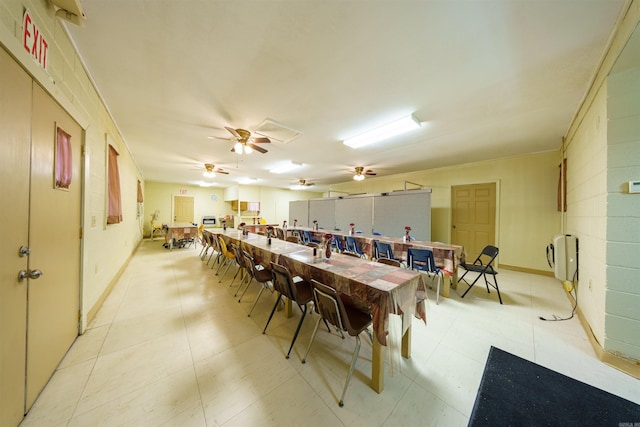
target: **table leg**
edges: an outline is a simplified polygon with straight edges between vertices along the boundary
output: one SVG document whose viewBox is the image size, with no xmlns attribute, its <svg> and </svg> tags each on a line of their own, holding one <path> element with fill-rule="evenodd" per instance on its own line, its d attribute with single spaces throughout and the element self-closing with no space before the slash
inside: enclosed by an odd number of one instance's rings
<svg viewBox="0 0 640 427">
<path fill-rule="evenodd" d="M 378 340 L 375 331 L 373 331 L 372 338 L 372 363 L 371 386 L 377 393 L 381 393 L 384 388 L 384 347 Z"/>
<path fill-rule="evenodd" d="M 444 297 L 449 298 L 450 296 L 450 289 L 452 281 L 452 277 L 448 275 L 444 274 L 443 274 L 441 278 L 442 280 L 442 284 L 441 295 Z"/>
<path fill-rule="evenodd" d="M 402 314 L 402 328 L 404 331 L 406 326 L 406 332 L 402 335 L 401 349 L 401 353 L 403 357 L 407 359 L 411 357 L 411 329 L 412 331 L 411 322 L 412 322 L 411 315 L 407 313 Z"/>
<path fill-rule="evenodd" d="M 285 314 L 286 318 L 290 318 L 292 315 L 292 304 L 291 299 L 287 298 L 285 298 Z"/>
</svg>

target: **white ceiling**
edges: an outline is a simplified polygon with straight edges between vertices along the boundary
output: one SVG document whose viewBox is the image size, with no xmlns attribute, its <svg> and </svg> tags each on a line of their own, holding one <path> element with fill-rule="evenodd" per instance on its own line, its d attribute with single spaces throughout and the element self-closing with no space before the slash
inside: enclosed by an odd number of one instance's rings
<svg viewBox="0 0 640 427">
<path fill-rule="evenodd" d="M 259 179 L 258 185 L 286 187 L 301 178 L 315 182 L 318 190 L 350 179 L 356 165 L 375 170 L 379 176 L 556 149 L 587 89 L 625 0 L 428 0 L 342 1 L 82 0 L 87 19 L 84 27 L 67 26 L 79 52 L 147 181 L 200 184 L 206 162 L 231 172 L 212 181 L 225 187 L 246 176 Z M 302 133 L 291 142 L 263 144 L 270 152 L 239 156 L 231 152 L 232 142 L 209 138 L 230 136 L 224 126 L 254 130 L 267 118 Z M 342 144 L 342 140 L 412 112 L 422 123 L 422 129 L 356 151 Z M 275 175 L 268 171 L 286 159 L 306 165 L 293 173 Z"/>
</svg>

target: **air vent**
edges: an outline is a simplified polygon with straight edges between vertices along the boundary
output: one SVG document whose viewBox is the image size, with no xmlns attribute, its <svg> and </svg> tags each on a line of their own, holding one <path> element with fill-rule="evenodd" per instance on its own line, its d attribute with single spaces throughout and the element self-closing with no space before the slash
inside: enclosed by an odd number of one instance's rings
<svg viewBox="0 0 640 427">
<path fill-rule="evenodd" d="M 289 127 L 275 121 L 267 117 L 253 132 L 269 138 L 273 141 L 284 144 L 286 144 L 292 141 L 302 134 L 302 132 Z"/>
</svg>

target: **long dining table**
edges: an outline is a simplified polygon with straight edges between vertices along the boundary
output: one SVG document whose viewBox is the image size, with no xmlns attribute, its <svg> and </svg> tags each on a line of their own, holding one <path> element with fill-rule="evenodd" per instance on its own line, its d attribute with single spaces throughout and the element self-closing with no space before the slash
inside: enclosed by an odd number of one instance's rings
<svg viewBox="0 0 640 427">
<path fill-rule="evenodd" d="M 406 261 L 407 257 L 408 249 L 412 247 L 429 249 L 433 252 L 435 263 L 443 272 L 448 279 L 444 281 L 441 293 L 444 297 L 449 297 L 449 286 L 456 287 L 458 280 L 458 268 L 459 260 L 464 258 L 464 246 L 456 245 L 438 242 L 416 241 L 417 240 L 405 241 L 403 238 L 356 233 L 350 236 L 355 238 L 362 251 L 367 255 L 369 259 L 374 259 L 374 241 L 378 240 L 390 244 L 394 252 L 397 257 Z M 290 227 L 282 230 L 288 235 L 303 231 L 309 231 L 314 238 L 321 240 L 322 236 L 328 233 L 332 234 L 342 240 L 344 245 L 344 237 L 351 234 L 343 232 L 332 230 L 309 228 L 311 227 Z"/>
<path fill-rule="evenodd" d="M 318 249 L 315 255 L 313 248 L 273 238 L 269 241 L 267 237 L 251 233 L 243 235 L 241 231 L 233 229 L 211 231 L 221 236 L 225 243 L 232 243 L 251 253 L 257 262 L 267 266 L 272 262 L 284 265 L 295 276 L 299 276 L 307 280 L 314 279 L 332 287 L 341 293 L 349 297 L 356 306 L 371 313 L 373 329 L 372 342 L 373 340 L 371 386 L 378 394 L 384 389 L 384 350 L 388 343 L 389 325 L 389 314 L 397 314 L 402 316 L 402 334 L 401 353 L 404 358 L 411 358 L 411 318 L 416 317 L 426 322 L 425 300 L 426 292 L 422 274 L 413 271 L 336 253 L 332 253 L 330 258 L 323 257 Z"/>
</svg>

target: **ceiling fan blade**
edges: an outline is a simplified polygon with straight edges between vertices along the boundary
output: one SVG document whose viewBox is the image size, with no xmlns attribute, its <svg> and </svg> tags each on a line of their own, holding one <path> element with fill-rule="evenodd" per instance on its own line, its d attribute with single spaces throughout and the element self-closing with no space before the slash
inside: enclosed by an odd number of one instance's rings
<svg viewBox="0 0 640 427">
<path fill-rule="evenodd" d="M 219 169 L 215 171 L 216 173 L 228 175 L 230 173 L 221 169 Z"/>
<path fill-rule="evenodd" d="M 267 150 L 261 147 L 251 143 L 247 143 L 248 146 L 257 151 L 261 153 L 267 153 Z"/>
<path fill-rule="evenodd" d="M 231 133 L 235 138 L 240 138 L 240 136 L 235 129 L 225 126 L 225 129 Z"/>
<path fill-rule="evenodd" d="M 375 173 L 371 170 L 367 170 L 365 173 L 365 175 L 374 176 L 378 174 L 376 173 Z"/>
<path fill-rule="evenodd" d="M 235 144 L 230 151 L 234 153 L 236 152 L 235 148 Z"/>
<path fill-rule="evenodd" d="M 214 136 L 209 138 L 212 139 L 216 139 L 228 141 L 233 141 L 236 139 L 234 138 L 224 137 Z"/>
<path fill-rule="evenodd" d="M 271 142 L 269 138 L 265 137 L 254 137 L 253 139 L 252 137 L 252 142 L 255 143 L 269 143 Z"/>
</svg>

